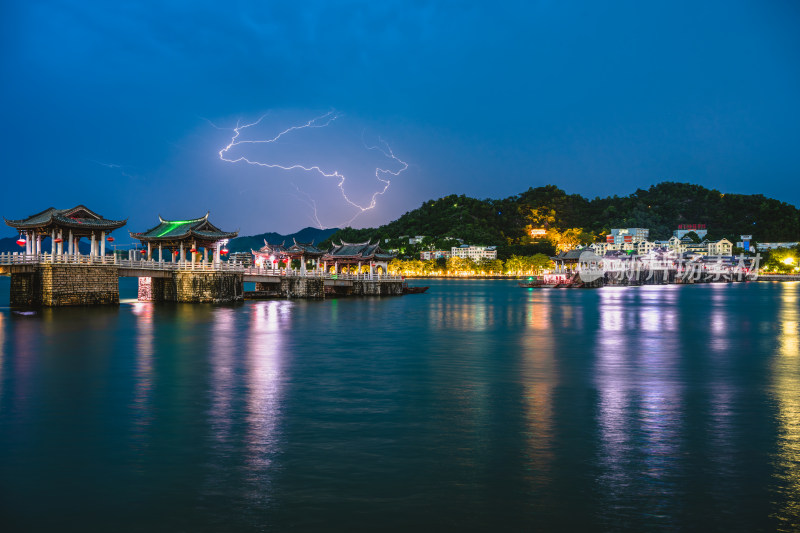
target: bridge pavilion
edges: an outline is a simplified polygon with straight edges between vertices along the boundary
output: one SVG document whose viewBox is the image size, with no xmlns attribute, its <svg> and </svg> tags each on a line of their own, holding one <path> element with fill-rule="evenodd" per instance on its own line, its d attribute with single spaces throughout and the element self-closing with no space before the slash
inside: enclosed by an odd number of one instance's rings
<svg viewBox="0 0 800 533">
<path fill-rule="evenodd" d="M 265 245 L 257 251 L 251 249 L 257 266 L 268 268 L 277 268 L 278 263 L 283 262 L 287 264 L 287 269 L 291 269 L 291 261 L 297 259 L 300 264 L 300 273 L 305 274 L 307 271 L 307 263 L 311 261 L 314 269 L 318 269 L 321 257 L 326 253 L 324 251 L 314 246 L 313 241 L 309 243 L 305 243 L 299 242 L 293 239 L 293 245 L 286 249 L 285 242 L 278 245 L 274 244 L 270 244 L 265 240 Z"/>
<path fill-rule="evenodd" d="M 327 273 L 329 264 L 333 264 L 334 272 L 338 274 L 343 267 L 349 267 L 356 266 L 359 273 L 363 265 L 368 265 L 369 269 L 370 279 L 377 273 L 387 274 L 388 270 L 388 262 L 394 258 L 396 254 L 391 254 L 380 248 L 379 244 L 372 244 L 368 241 L 363 243 L 346 243 L 342 241 L 339 245 L 334 244 L 333 248 L 328 252 L 322 256 L 323 266 L 323 270 Z"/>
<path fill-rule="evenodd" d="M 190 259 L 192 264 L 196 263 L 200 247 L 202 248 L 204 261 L 208 264 L 208 252 L 212 250 L 214 263 L 218 264 L 220 252 L 223 241 L 234 238 L 238 235 L 238 230 L 233 232 L 226 232 L 211 224 L 208 219 L 209 213 L 200 218 L 185 220 L 166 220 L 159 216 L 159 224 L 144 232 L 138 233 L 130 232 L 130 236 L 147 246 L 147 259 L 152 260 L 153 251 L 157 249 L 159 262 L 163 261 L 162 253 L 165 249 L 169 251 L 171 261 L 185 262 L 187 250 L 191 255 Z"/>
<path fill-rule="evenodd" d="M 82 205 L 69 209 L 58 209 L 51 207 L 39 213 L 22 220 L 11 220 L 5 219 L 6 224 L 20 232 L 21 240 L 25 241 L 25 253 L 29 255 L 36 255 L 44 253 L 42 242 L 44 238 L 50 237 L 50 254 L 55 255 L 64 255 L 64 242 L 67 242 L 67 255 L 79 255 L 78 244 L 81 238 L 87 238 L 90 242 L 90 256 L 104 256 L 106 241 L 114 241 L 110 235 L 112 231 L 125 225 L 128 220 L 109 220 Z"/>
<path fill-rule="evenodd" d="M 288 257 L 286 254 L 285 240 L 282 244 L 269 244 L 265 238 L 263 246 L 257 250 L 250 249 L 254 257 L 254 264 L 260 268 L 264 268 L 277 269 L 280 262 L 288 262 Z"/>
</svg>

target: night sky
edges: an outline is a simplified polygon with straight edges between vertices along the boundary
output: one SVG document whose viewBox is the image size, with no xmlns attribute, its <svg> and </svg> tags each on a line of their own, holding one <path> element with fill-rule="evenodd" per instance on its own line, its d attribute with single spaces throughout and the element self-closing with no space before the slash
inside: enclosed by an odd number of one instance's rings
<svg viewBox="0 0 800 533">
<path fill-rule="evenodd" d="M 65 208 L 82 203 L 109 218 L 130 218 L 126 230 L 142 231 L 156 224 L 158 213 L 169 220 L 201 216 L 210 210 L 212 223 L 245 235 L 269 231 L 289 233 L 307 226 L 377 226 L 431 199 L 454 193 L 496 199 L 549 183 L 588 197 L 628 194 L 664 180 L 689 181 L 728 192 L 759 193 L 800 205 L 800 4 L 794 1 L 714 2 L 414 2 L 410 1 L 320 2 L 168 1 L 144 2 L 4 0 L 0 5 L 3 194 L 0 215 L 20 219 L 50 206 Z M 256 166 L 240 158 L 272 165 L 318 167 L 323 172 Z M 364 207 L 386 184 L 377 177 L 390 180 L 389 188 L 363 213 L 345 199 Z M 238 140 L 275 142 L 241 143 L 220 154 L 235 136 L 235 126 L 258 123 L 239 130 Z"/>
</svg>

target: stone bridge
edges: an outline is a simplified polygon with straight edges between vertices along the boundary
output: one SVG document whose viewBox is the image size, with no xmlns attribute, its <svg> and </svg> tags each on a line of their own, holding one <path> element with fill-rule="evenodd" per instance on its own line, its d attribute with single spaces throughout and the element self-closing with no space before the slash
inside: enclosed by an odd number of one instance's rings
<svg viewBox="0 0 800 533">
<path fill-rule="evenodd" d="M 22 307 L 119 304 L 119 277 L 136 277 L 139 281 L 138 297 L 140 301 L 173 302 L 201 302 L 218 303 L 244 300 L 244 282 L 256 283 L 255 294 L 274 297 L 323 299 L 332 295 L 402 295 L 402 278 L 392 276 L 383 276 L 332 274 L 317 270 L 304 272 L 250 267 L 228 262 L 215 263 L 171 262 L 149 260 L 121 259 L 115 256 L 101 256 L 0 253 L 0 275 L 11 275 L 10 303 L 12 307 Z"/>
</svg>

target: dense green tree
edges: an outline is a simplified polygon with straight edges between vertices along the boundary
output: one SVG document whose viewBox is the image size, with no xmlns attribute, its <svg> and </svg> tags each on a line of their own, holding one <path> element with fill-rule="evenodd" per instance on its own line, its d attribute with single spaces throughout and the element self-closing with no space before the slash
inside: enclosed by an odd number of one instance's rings
<svg viewBox="0 0 800 533">
<path fill-rule="evenodd" d="M 499 258 L 505 260 L 514 255 L 526 256 L 541 253 L 553 256 L 557 246 L 567 247 L 594 241 L 612 228 L 627 227 L 650 228 L 650 239 L 668 239 L 679 224 L 705 224 L 713 241 L 724 237 L 736 243 L 741 234 L 751 234 L 761 241 L 800 241 L 800 211 L 793 205 L 759 195 L 726 194 L 689 183 L 663 182 L 646 189 L 639 189 L 629 196 L 587 199 L 577 194 L 568 194 L 554 185 L 532 188 L 518 195 L 499 200 L 476 199 L 461 195 L 452 195 L 423 203 L 420 207 L 381 227 L 364 229 L 344 228 L 319 245 L 326 248 L 332 241 L 361 242 L 369 240 L 380 243 L 383 248 L 398 249 L 403 256 L 419 258 L 419 250 L 431 248 L 448 250 L 459 243 L 458 239 L 470 244 L 497 245 Z M 418 245 L 410 245 L 399 236 L 427 236 L 426 240 Z M 545 239 L 532 239 L 531 229 L 547 229 L 548 235 Z"/>
</svg>

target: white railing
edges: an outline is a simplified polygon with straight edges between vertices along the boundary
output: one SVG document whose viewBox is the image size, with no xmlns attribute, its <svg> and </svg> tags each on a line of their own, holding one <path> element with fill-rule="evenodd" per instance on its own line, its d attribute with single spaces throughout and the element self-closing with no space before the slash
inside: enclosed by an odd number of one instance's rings
<svg viewBox="0 0 800 533">
<path fill-rule="evenodd" d="M 116 264 L 114 256 L 99 256 L 63 254 L 50 254 L 46 253 L 38 254 L 33 254 L 15 253 L 8 252 L 6 253 L 0 253 L 0 265 L 36 264 L 43 263 L 72 264 L 84 264 L 88 265 L 93 264 L 100 265 L 104 264 L 111 265 Z"/>
<path fill-rule="evenodd" d="M 240 263 L 223 261 L 219 263 L 209 262 L 194 262 L 189 261 L 169 262 L 141 259 L 120 259 L 116 256 L 107 255 L 103 256 L 60 254 L 29 254 L 8 252 L 0 254 L 0 265 L 49 264 L 94 265 L 115 265 L 122 268 L 158 271 L 174 271 L 183 270 L 203 272 L 213 272 L 217 271 L 243 273 L 247 275 L 298 278 L 315 278 L 339 280 L 372 281 L 401 281 L 401 276 L 358 274 L 335 274 L 327 273 L 321 270 L 308 270 L 304 272 L 297 270 L 285 270 L 245 266 Z"/>
</svg>

